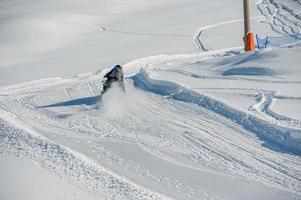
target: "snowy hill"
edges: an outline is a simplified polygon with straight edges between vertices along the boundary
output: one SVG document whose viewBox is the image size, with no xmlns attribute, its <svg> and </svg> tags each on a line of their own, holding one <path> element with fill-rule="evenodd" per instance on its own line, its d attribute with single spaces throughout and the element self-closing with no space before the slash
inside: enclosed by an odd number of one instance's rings
<svg viewBox="0 0 301 200">
<path fill-rule="evenodd" d="M 301 96 L 300 41 L 288 44 L 281 34 L 300 34 L 301 1 L 261 1 L 253 3 L 254 29 L 261 34 L 277 34 L 285 48 L 270 48 L 245 54 L 240 46 L 242 31 L 236 31 L 241 23 L 240 5 L 234 0 L 213 2 L 192 0 L 186 1 L 132 1 L 122 2 L 114 1 L 79 1 L 75 3 L 67 0 L 63 6 L 58 2 L 31 2 L 1 1 L 0 36 L 1 77 L 0 98 L 0 176 L 0 197 L 4 199 L 186 199 L 301 199 Z M 126 93 L 114 88 L 100 98 L 103 76 L 111 68 L 98 66 L 112 65 L 117 62 L 124 62 Z M 229 39 L 225 41 L 217 34 L 221 30 Z M 218 14 L 212 10 L 228 7 Z M 48 78 L 52 76 L 62 76 L 70 78 Z"/>
<path fill-rule="evenodd" d="M 241 46 L 242 30 L 242 18 L 241 5 L 238 0 L 217 1 L 208 3 L 208 0 L 166 0 L 162 1 L 156 0 L 149 1 L 145 0 L 129 0 L 125 1 L 113 0 L 77 0 L 76 2 L 68 0 L 54 0 L 50 1 L 42 0 L 31 0 L 26 2 L 15 0 L 0 1 L 0 44 L 0 85 L 6 85 L 46 78 L 57 77 L 69 78 L 77 74 L 96 71 L 100 68 L 105 68 L 120 63 L 126 63 L 134 59 L 152 55 L 194 53 L 198 51 L 196 44 L 193 38 L 199 29 L 206 26 L 213 25 L 212 29 L 206 29 L 202 36 L 206 38 L 204 42 L 212 49 L 218 49 Z M 258 22 L 258 18 L 262 16 L 253 1 L 254 28 L 264 34 L 271 32 L 270 27 Z M 221 22 L 233 22 L 226 25 L 217 25 Z M 222 38 L 226 35 L 226 39 Z"/>
</svg>

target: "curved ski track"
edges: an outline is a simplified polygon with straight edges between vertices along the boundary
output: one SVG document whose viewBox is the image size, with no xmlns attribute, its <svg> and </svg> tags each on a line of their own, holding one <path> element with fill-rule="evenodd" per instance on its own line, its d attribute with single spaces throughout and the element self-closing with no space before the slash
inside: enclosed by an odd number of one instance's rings
<svg viewBox="0 0 301 200">
<path fill-rule="evenodd" d="M 262 0 L 257 3 L 257 7 L 262 14 L 262 15 L 266 17 L 266 19 L 262 22 L 269 24 L 271 28 L 271 29 L 280 34 L 289 35 L 300 33 L 301 31 L 300 26 L 301 28 L 301 15 L 300 17 L 301 8 L 300 1 L 296 0 L 292 1 L 288 1 L 268 0 Z M 299 8 L 297 13 L 296 15 L 293 9 L 297 9 L 295 8 Z"/>
</svg>

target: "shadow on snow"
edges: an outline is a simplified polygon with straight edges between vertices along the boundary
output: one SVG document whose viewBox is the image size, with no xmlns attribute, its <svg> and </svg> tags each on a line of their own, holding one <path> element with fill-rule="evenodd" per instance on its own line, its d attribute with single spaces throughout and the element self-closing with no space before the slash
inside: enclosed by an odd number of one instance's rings
<svg viewBox="0 0 301 200">
<path fill-rule="evenodd" d="M 93 96 L 91 97 L 87 97 L 75 99 L 63 102 L 61 102 L 53 104 L 41 106 L 36 107 L 38 108 L 46 108 L 57 107 L 72 106 L 85 105 L 89 106 L 97 104 L 101 99 L 101 96 Z"/>
</svg>

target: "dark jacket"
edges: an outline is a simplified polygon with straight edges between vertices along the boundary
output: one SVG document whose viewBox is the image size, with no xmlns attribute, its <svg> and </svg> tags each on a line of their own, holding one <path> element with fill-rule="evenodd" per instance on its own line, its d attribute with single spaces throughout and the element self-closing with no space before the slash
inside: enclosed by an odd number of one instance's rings
<svg viewBox="0 0 301 200">
<path fill-rule="evenodd" d="M 105 75 L 104 78 L 107 78 L 107 80 L 112 81 L 123 81 L 124 75 L 122 69 L 122 67 L 118 65 L 116 66 Z"/>
<path fill-rule="evenodd" d="M 112 85 L 112 83 L 117 82 L 122 89 L 124 91 L 125 91 L 124 80 L 124 74 L 120 65 L 117 65 L 105 75 L 104 78 L 108 78 L 107 79 L 103 85 L 103 89 L 102 93 L 105 93 Z"/>
</svg>

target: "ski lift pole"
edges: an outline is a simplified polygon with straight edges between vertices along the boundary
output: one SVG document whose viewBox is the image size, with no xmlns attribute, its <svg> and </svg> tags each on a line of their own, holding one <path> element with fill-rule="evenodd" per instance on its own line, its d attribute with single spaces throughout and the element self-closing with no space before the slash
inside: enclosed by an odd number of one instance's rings
<svg viewBox="0 0 301 200">
<path fill-rule="evenodd" d="M 244 16 L 244 47 L 245 51 L 251 51 L 255 49 L 254 37 L 254 33 L 252 32 L 251 31 L 250 14 L 250 4 L 249 0 L 243 0 Z"/>
</svg>

